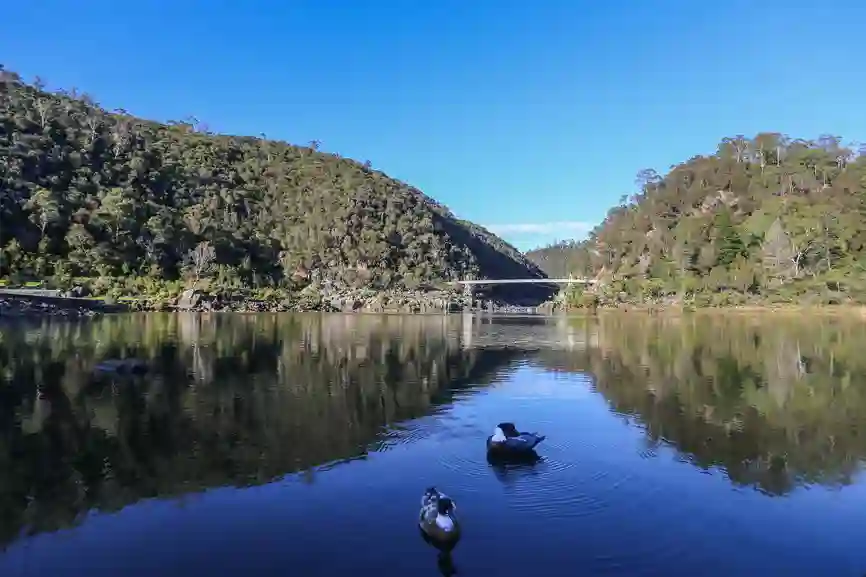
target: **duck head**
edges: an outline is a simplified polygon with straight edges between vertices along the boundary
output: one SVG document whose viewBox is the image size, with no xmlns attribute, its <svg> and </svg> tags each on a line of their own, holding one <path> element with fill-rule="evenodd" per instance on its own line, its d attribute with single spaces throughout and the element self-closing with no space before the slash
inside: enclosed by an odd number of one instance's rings
<svg viewBox="0 0 866 577">
<path fill-rule="evenodd" d="M 520 435 L 514 424 L 510 422 L 504 422 L 497 425 L 497 429 L 501 430 L 506 437 L 516 437 Z"/>
<path fill-rule="evenodd" d="M 453 501 L 447 497 L 442 497 L 437 502 L 437 510 L 438 514 L 443 515 L 450 515 L 454 511 L 455 507 Z"/>
</svg>

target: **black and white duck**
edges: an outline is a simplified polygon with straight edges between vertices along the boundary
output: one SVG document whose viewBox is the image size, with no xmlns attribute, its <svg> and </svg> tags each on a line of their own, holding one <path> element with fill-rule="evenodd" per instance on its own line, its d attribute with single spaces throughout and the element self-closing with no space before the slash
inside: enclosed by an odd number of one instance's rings
<svg viewBox="0 0 866 577">
<path fill-rule="evenodd" d="M 419 515 L 419 526 L 424 536 L 436 547 L 453 546 L 460 537 L 460 526 L 455 515 L 456 509 L 456 503 L 449 497 L 434 487 L 430 487 L 426 490 L 421 499 L 421 507 Z"/>
<path fill-rule="evenodd" d="M 487 450 L 489 454 L 505 456 L 512 456 L 531 455 L 537 445 L 547 438 L 536 433 L 522 432 L 518 432 L 514 424 L 509 422 L 504 422 L 497 425 L 493 433 L 487 440 Z"/>
</svg>

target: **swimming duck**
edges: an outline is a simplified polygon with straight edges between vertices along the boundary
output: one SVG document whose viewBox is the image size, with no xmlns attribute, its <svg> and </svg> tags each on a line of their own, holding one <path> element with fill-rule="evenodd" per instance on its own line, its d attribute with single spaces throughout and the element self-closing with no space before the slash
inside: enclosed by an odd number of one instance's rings
<svg viewBox="0 0 866 577">
<path fill-rule="evenodd" d="M 532 452 L 536 446 L 547 437 L 536 433 L 518 432 L 514 424 L 508 422 L 504 422 L 497 425 L 493 434 L 487 440 L 487 451 L 505 455 L 509 454 L 516 455 Z"/>
<path fill-rule="evenodd" d="M 456 505 L 452 499 L 434 487 L 429 487 L 421 498 L 421 507 L 419 517 L 419 526 L 424 535 L 435 545 L 454 545 L 460 536 L 460 527 L 455 516 Z"/>
</svg>

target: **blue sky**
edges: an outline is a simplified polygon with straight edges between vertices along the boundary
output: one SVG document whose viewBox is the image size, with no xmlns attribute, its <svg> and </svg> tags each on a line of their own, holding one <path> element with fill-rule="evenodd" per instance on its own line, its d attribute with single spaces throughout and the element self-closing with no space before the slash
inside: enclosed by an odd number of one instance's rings
<svg viewBox="0 0 866 577">
<path fill-rule="evenodd" d="M 635 172 L 647 166 L 661 171 L 696 154 L 712 152 L 722 136 L 778 130 L 802 138 L 831 132 L 852 140 L 866 140 L 866 84 L 863 41 L 866 1 L 842 0 L 824 4 L 794 0 L 728 0 L 718 3 L 677 0 L 588 2 L 581 0 L 365 0 L 144 0 L 124 3 L 113 0 L 30 0 L 7 3 L 0 28 L 0 62 L 28 78 L 40 74 L 50 86 L 85 90 L 105 106 L 160 120 L 197 116 L 215 131 L 269 136 L 301 144 L 318 139 L 323 149 L 361 160 L 422 189 L 463 217 L 488 226 L 524 250 L 555 239 L 578 237 L 601 219 L 622 194 L 633 192 Z"/>
</svg>

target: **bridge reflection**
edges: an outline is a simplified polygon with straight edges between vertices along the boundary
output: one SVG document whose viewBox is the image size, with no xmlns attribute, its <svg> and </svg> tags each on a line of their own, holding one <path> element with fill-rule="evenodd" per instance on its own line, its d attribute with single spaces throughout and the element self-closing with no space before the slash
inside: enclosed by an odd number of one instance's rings
<svg viewBox="0 0 866 577">
<path fill-rule="evenodd" d="M 585 350 L 589 347 L 596 346 L 598 342 L 598 334 L 594 323 L 579 324 L 570 323 L 568 317 L 558 317 L 527 315 L 483 315 L 464 312 L 461 316 L 461 345 L 463 349 L 482 348 L 507 348 L 533 350 L 547 349 L 570 350 Z"/>
</svg>

